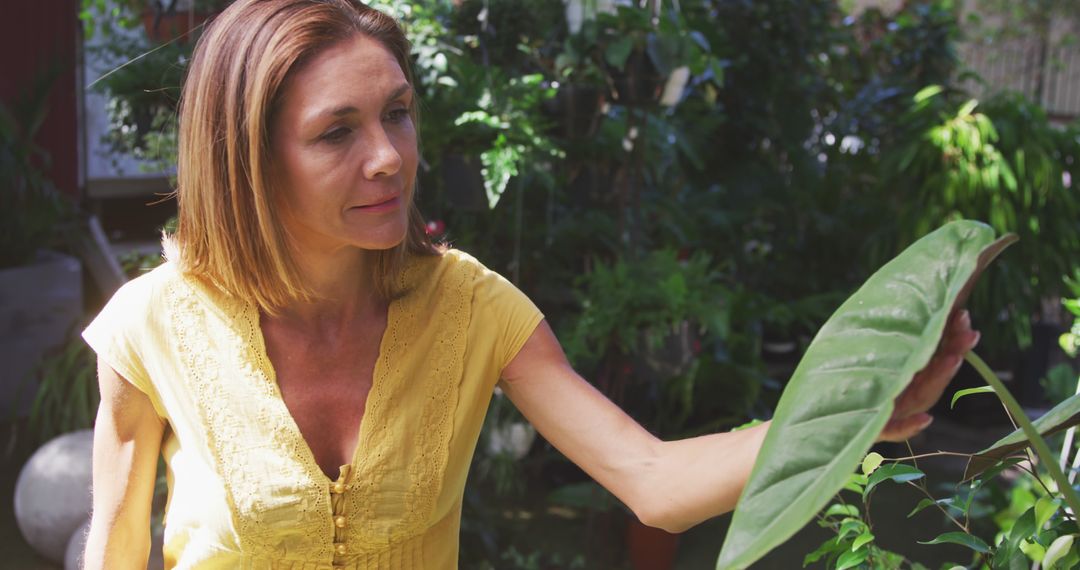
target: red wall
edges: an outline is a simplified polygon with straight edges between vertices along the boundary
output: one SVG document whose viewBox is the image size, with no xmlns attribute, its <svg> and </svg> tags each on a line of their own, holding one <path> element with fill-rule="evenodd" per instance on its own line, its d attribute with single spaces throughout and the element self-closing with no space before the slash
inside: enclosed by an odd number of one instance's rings
<svg viewBox="0 0 1080 570">
<path fill-rule="evenodd" d="M 49 103 L 49 113 L 36 141 L 51 155 L 52 161 L 49 177 L 61 191 L 78 198 L 82 194 L 79 185 L 78 124 L 76 79 L 78 44 L 81 32 L 81 24 L 78 19 L 79 0 L 0 0 L 3 5 L 0 15 L 0 99 L 9 105 L 15 96 L 29 86 L 37 73 L 54 61 L 62 65 L 62 72 L 53 85 Z"/>
</svg>

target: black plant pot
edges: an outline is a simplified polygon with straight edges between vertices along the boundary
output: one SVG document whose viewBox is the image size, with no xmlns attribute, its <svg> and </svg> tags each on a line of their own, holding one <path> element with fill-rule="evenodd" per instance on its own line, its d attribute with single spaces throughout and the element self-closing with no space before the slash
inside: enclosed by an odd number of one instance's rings
<svg viewBox="0 0 1080 570">
<path fill-rule="evenodd" d="M 595 134 L 602 118 L 601 110 L 605 99 L 605 91 L 596 86 L 568 83 L 561 86 L 553 99 L 547 102 L 546 109 L 558 126 L 558 135 L 564 138 L 573 139 L 588 138 Z"/>
<path fill-rule="evenodd" d="M 457 154 L 447 154 L 442 157 L 441 164 L 441 173 L 443 181 L 446 199 L 449 205 L 459 210 L 466 211 L 484 211 L 488 209 L 488 203 L 481 171 L 481 164 L 479 158 L 472 156 Z"/>
<path fill-rule="evenodd" d="M 644 106 L 656 104 L 659 100 L 664 84 L 664 78 L 659 72 L 646 53 L 642 51 L 635 51 L 630 54 L 623 70 L 612 70 L 613 98 L 619 104 L 630 106 Z"/>
</svg>

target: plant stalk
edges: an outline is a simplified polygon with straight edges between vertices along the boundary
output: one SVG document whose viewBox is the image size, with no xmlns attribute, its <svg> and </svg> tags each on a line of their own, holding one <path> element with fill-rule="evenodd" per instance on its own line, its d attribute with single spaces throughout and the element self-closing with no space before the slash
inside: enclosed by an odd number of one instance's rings
<svg viewBox="0 0 1080 570">
<path fill-rule="evenodd" d="M 1066 432 L 1060 455 L 1060 468 L 1064 471 L 1069 465 L 1069 456 L 1072 450 L 1076 430 L 1076 426 L 1070 426 Z M 1071 484 L 1075 479 L 1075 466 L 1067 474 Z M 1078 379 L 1075 394 L 1080 394 L 1080 379 Z M 1080 459 L 1079 454 L 1076 459 Z"/>
<path fill-rule="evenodd" d="M 993 389 L 1013 417 L 1019 424 L 1046 469 L 1057 484 L 1058 489 L 1075 516 L 1080 514 L 1080 499 L 1062 471 L 1059 467 L 1055 457 L 1045 441 L 1031 423 L 1021 407 L 1001 381 L 981 358 L 972 351 L 965 353 L 965 360 L 974 367 L 982 377 Z"/>
</svg>

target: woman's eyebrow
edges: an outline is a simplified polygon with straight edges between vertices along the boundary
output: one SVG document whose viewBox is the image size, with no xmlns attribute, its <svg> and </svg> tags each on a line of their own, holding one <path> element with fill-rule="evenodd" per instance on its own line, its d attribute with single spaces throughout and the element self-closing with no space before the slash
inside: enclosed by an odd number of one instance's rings
<svg viewBox="0 0 1080 570">
<path fill-rule="evenodd" d="M 386 102 L 388 103 L 400 97 L 406 93 L 412 90 L 412 85 L 406 82 L 398 87 L 386 98 Z"/>
<path fill-rule="evenodd" d="M 352 105 L 344 105 L 319 112 L 316 116 L 327 116 L 340 117 L 359 112 L 358 108 Z M 386 99 L 386 103 L 389 103 L 412 90 L 412 86 L 408 83 L 404 83 L 395 89 Z"/>
</svg>

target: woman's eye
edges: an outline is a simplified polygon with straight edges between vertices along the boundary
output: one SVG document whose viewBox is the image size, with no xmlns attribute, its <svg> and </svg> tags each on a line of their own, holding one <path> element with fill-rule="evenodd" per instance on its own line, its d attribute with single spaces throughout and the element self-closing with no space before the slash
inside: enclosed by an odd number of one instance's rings
<svg viewBox="0 0 1080 570">
<path fill-rule="evenodd" d="M 393 123 L 399 123 L 409 118 L 408 110 L 404 108 L 396 109 L 389 112 L 386 119 Z"/>
<path fill-rule="evenodd" d="M 346 138 L 351 131 L 350 129 L 342 127 L 333 130 L 323 135 L 322 139 L 327 142 L 334 143 L 340 142 Z"/>
</svg>

